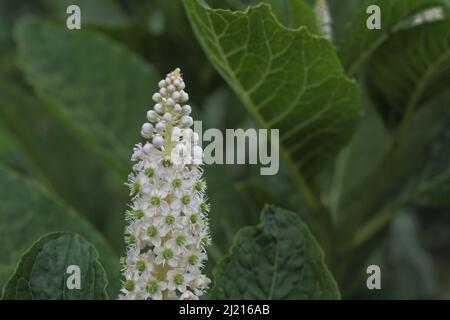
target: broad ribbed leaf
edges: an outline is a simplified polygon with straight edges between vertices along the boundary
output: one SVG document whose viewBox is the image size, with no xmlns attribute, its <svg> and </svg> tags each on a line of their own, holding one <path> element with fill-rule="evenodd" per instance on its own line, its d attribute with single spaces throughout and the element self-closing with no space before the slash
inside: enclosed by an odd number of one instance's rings
<svg viewBox="0 0 450 320">
<path fill-rule="evenodd" d="M 226 80 L 262 127 L 280 129 L 282 152 L 292 172 L 297 175 L 300 170 L 304 176 L 311 176 L 318 171 L 326 160 L 332 158 L 348 138 L 358 117 L 359 103 L 359 92 L 355 84 L 346 79 L 338 59 L 331 44 L 325 39 L 311 35 L 306 28 L 291 30 L 281 26 L 266 3 L 251 8 L 244 12 L 205 8 L 195 0 L 185 0 L 184 4 L 194 30 L 203 48 L 213 65 Z"/>
<path fill-rule="evenodd" d="M 445 0 L 365 0 L 360 2 L 354 18 L 348 27 L 342 43 L 340 47 L 342 62 L 349 74 L 353 75 L 358 72 L 362 64 L 372 57 L 374 51 L 390 38 L 393 33 L 403 26 L 406 20 L 421 11 L 428 8 L 445 5 Z M 381 11 L 381 30 L 368 30 L 366 23 L 368 18 L 367 9 L 371 5 L 376 5 L 380 7 Z"/>
<path fill-rule="evenodd" d="M 213 297 L 220 299 L 338 299 L 340 295 L 336 284 L 324 261 L 324 255 L 318 244 L 306 226 L 297 216 L 290 212 L 282 209 L 267 206 L 262 213 L 262 223 L 256 227 L 244 228 L 238 235 L 232 248 L 230 256 L 224 259 L 217 267 L 215 271 L 215 285 L 213 293 Z"/>
<path fill-rule="evenodd" d="M 444 21 L 426 24 L 398 32 L 394 35 L 381 47 L 375 53 L 367 70 L 367 77 L 369 89 L 388 124 L 395 124 L 407 113 L 413 112 L 419 105 L 429 100 L 448 88 L 447 84 L 450 77 L 450 19 Z"/>
<path fill-rule="evenodd" d="M 25 172 L 46 186 L 49 190 L 54 191 L 72 207 L 84 215 L 95 225 L 104 232 L 108 225 L 105 221 L 108 217 L 117 217 L 117 220 L 124 221 L 121 216 L 126 202 L 126 190 L 123 186 L 123 180 L 111 173 L 101 160 L 67 131 L 65 127 L 54 117 L 50 114 L 43 103 L 34 95 L 29 93 L 26 89 L 14 84 L 8 79 L 0 79 L 0 117 L 11 134 L 5 138 L 11 146 L 8 154 L 3 155 L 0 148 L 0 161 L 4 159 L 9 166 L 21 172 Z M 17 156 L 9 161 L 6 157 L 11 158 L 21 150 L 21 157 Z M 14 151 L 12 147 L 12 141 L 16 141 Z M 91 188 L 94 180 L 96 187 Z M 123 195 L 117 192 L 117 190 L 123 191 Z M 119 230 L 123 230 L 122 226 Z"/>
<path fill-rule="evenodd" d="M 128 161 L 131 146 L 139 140 L 139 129 L 151 99 L 152 92 L 148 89 L 156 82 L 155 71 L 142 60 L 124 48 L 103 36 L 87 31 L 71 31 L 64 27 L 30 18 L 19 21 L 16 32 L 22 66 L 31 83 L 48 101 L 51 106 L 88 146 L 98 153 L 109 163 L 125 172 L 125 165 Z"/>
<path fill-rule="evenodd" d="M 302 26 L 308 27 L 309 31 L 315 34 L 319 34 L 320 32 L 318 27 L 314 10 L 303 0 L 263 0 L 259 2 L 266 3 L 270 5 L 274 13 L 280 22 L 285 26 L 289 28 L 298 28 Z"/>
<path fill-rule="evenodd" d="M 107 281 L 105 272 L 98 259 L 98 253 L 90 243 L 78 235 L 65 232 L 57 232 L 43 237 L 38 241 L 32 247 L 21 259 L 14 274 L 9 280 L 5 287 L 2 298 L 7 300 L 16 299 L 22 300 L 27 299 L 39 300 L 56 299 L 60 300 L 89 299 L 107 299 L 106 289 Z M 68 288 L 67 283 L 72 284 L 76 282 L 73 278 L 68 279 L 71 275 L 78 276 L 68 266 L 79 266 L 80 289 Z"/>
<path fill-rule="evenodd" d="M 13 271 L 21 255 L 40 237 L 48 233 L 56 231 L 70 231 L 78 233 L 94 244 L 100 253 L 100 259 L 106 270 L 110 280 L 108 291 L 112 296 L 116 296 L 120 281 L 120 272 L 119 259 L 113 254 L 112 250 L 100 234 L 72 209 L 66 207 L 37 185 L 0 166 L 0 193 L 2 197 L 0 212 L 0 286 L 1 288 Z"/>
</svg>

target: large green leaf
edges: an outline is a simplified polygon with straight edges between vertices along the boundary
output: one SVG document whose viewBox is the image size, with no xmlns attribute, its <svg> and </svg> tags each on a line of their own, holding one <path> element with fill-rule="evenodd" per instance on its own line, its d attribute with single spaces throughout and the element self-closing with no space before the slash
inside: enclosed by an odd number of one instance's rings
<svg viewBox="0 0 450 320">
<path fill-rule="evenodd" d="M 185 0 L 184 4 L 195 33 L 211 62 L 236 93 L 250 112 L 263 128 L 280 128 L 281 152 L 294 176 L 299 179 L 313 176 L 325 162 L 334 156 L 351 134 L 358 117 L 359 103 L 359 92 L 355 84 L 346 79 L 332 45 L 325 39 L 311 35 L 305 27 L 294 30 L 287 29 L 279 24 L 268 5 L 263 4 L 250 8 L 244 12 L 234 12 L 218 9 L 209 9 L 201 5 L 195 0 Z"/>
<path fill-rule="evenodd" d="M 106 166 L 85 146 L 74 137 L 48 111 L 38 98 L 20 86 L 12 84 L 12 79 L 0 79 L 0 116 L 10 134 L 7 142 L 16 141 L 15 148 L 9 151 L 10 156 L 21 151 L 20 156 L 7 162 L 9 166 L 13 165 L 15 169 L 28 174 L 56 193 L 78 211 L 83 214 L 96 226 L 103 231 L 108 227 L 104 220 L 113 217 L 122 220 L 120 212 L 124 210 L 127 197 L 127 190 L 123 185 L 123 181 L 110 172 Z M 2 157 L 0 151 L 0 162 Z M 91 187 L 95 184 L 95 188 Z"/>
<path fill-rule="evenodd" d="M 234 10 L 245 10 L 250 5 L 255 5 L 259 3 L 265 3 L 270 5 L 279 22 L 283 24 L 286 27 L 295 29 L 305 25 L 310 31 L 318 35 L 320 33 L 316 19 L 315 13 L 311 5 L 306 0 L 248 0 L 244 1 L 236 0 L 208 0 L 207 3 L 213 8 L 220 8 Z"/>
<path fill-rule="evenodd" d="M 70 231 L 78 233 L 94 244 L 100 253 L 100 260 L 106 269 L 110 282 L 108 289 L 110 295 L 115 296 L 120 285 L 120 274 L 119 259 L 113 253 L 110 247 L 98 232 L 73 210 L 67 207 L 58 200 L 54 198 L 43 189 L 37 185 L 0 166 L 0 194 L 2 194 L 2 203 L 0 209 L 0 255 L 0 286 L 2 286 L 10 275 L 21 255 L 40 237 L 50 232 L 59 231 Z"/>
<path fill-rule="evenodd" d="M 315 14 L 313 9 L 303 0 L 263 0 L 260 2 L 266 3 L 270 5 L 274 13 L 280 22 L 286 27 L 295 29 L 304 26 L 308 27 L 309 31 L 315 34 L 319 34 L 320 32 L 317 23 Z"/>
<path fill-rule="evenodd" d="M 52 299 L 66 300 L 83 299 L 107 299 L 106 291 L 107 281 L 105 272 L 98 259 L 98 253 L 92 245 L 80 236 L 72 233 L 58 232 L 43 237 L 35 243 L 31 249 L 23 255 L 14 274 L 9 280 L 4 288 L 3 299 L 31 299 L 35 300 Z M 70 275 L 77 276 L 68 266 L 75 266 L 79 267 L 80 289 L 68 288 L 67 283 L 74 279 L 68 279 Z"/>
<path fill-rule="evenodd" d="M 365 0 L 360 2 L 355 15 L 352 21 L 348 26 L 346 33 L 340 47 L 341 55 L 343 63 L 348 73 L 352 75 L 356 74 L 364 63 L 373 56 L 374 51 L 390 38 L 392 34 L 403 26 L 406 21 L 422 10 L 432 7 L 445 5 L 445 0 Z M 381 29 L 369 30 L 365 24 L 370 15 L 366 12 L 369 5 L 376 5 L 380 7 L 381 11 Z"/>
<path fill-rule="evenodd" d="M 403 118 L 404 114 L 409 115 L 420 105 L 447 89 L 446 83 L 450 77 L 450 19 L 438 22 L 425 24 L 397 32 L 382 46 L 375 52 L 367 69 L 367 79 L 370 92 L 381 110 L 384 117 L 389 124 L 394 124 Z"/>
<path fill-rule="evenodd" d="M 71 31 L 64 27 L 31 18 L 26 18 L 21 20 L 16 29 L 16 37 L 18 42 L 22 66 L 30 81 L 37 91 L 47 99 L 50 105 L 65 122 L 88 145 L 123 174 L 127 171 L 126 167 L 132 145 L 139 140 L 139 128 L 145 117 L 145 111 L 151 101 L 152 88 L 157 80 L 154 70 L 141 59 L 121 46 L 102 36 L 88 31 L 79 32 Z"/>
<path fill-rule="evenodd" d="M 295 214 L 282 209 L 271 207 L 266 207 L 262 214 L 262 223 L 256 227 L 245 228 L 238 234 L 229 256 L 220 263 L 215 271 L 215 284 L 213 296 L 220 299 L 338 299 L 340 295 L 333 277 L 324 263 L 324 255 L 318 244 L 307 228 Z"/>
<path fill-rule="evenodd" d="M 2 119 L 0 119 L 0 162 L 9 166 L 14 166 L 21 162 L 22 165 L 29 165 L 30 163 L 24 155 L 24 151 L 20 148 L 20 144 L 4 123 Z"/>
</svg>

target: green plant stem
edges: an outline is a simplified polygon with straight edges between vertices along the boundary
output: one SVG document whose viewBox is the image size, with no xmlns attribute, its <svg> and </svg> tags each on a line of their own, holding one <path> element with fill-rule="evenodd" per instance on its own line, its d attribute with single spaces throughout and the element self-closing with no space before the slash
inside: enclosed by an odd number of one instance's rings
<svg viewBox="0 0 450 320">
<path fill-rule="evenodd" d="M 353 247 L 360 247 L 373 237 L 379 231 L 389 223 L 395 214 L 395 211 L 383 211 L 378 214 L 372 219 L 360 228 L 356 234 L 353 241 Z"/>
</svg>

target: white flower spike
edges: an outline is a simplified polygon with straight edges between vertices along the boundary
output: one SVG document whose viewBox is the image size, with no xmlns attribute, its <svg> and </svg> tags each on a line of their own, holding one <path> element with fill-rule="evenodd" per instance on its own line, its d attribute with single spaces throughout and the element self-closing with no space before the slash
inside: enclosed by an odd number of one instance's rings
<svg viewBox="0 0 450 320">
<path fill-rule="evenodd" d="M 122 269 L 124 280 L 119 298 L 125 300 L 148 299 L 198 299 L 208 288 L 210 281 L 201 271 L 207 259 L 206 248 L 210 242 L 207 214 L 209 210 L 205 194 L 206 183 L 202 178 L 202 171 L 200 167 L 203 151 L 198 144 L 198 135 L 190 128 L 193 123 L 190 106 L 184 104 L 188 99 L 188 94 L 184 91 L 185 85 L 178 67 L 158 83 L 160 89 L 152 97 L 155 103 L 153 110 L 147 112 L 147 122 L 141 127 L 141 135 L 148 140 L 143 146 L 140 142 L 134 147 L 132 159 L 135 163 L 126 185 L 130 188 L 132 199 L 126 218 L 128 223 L 125 238 L 127 245 L 126 257 L 122 258 Z"/>
</svg>

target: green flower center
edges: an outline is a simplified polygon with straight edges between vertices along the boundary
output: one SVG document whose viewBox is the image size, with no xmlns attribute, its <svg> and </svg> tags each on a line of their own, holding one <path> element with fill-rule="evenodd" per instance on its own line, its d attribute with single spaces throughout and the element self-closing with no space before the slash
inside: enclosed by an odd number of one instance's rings
<svg viewBox="0 0 450 320">
<path fill-rule="evenodd" d="M 199 207 L 201 211 L 207 211 L 208 209 L 208 207 L 206 203 L 204 202 L 202 202 Z"/>
<path fill-rule="evenodd" d="M 178 285 L 182 285 L 184 282 L 184 276 L 180 274 L 179 274 L 175 276 L 174 279 L 174 283 Z"/>
<path fill-rule="evenodd" d="M 137 270 L 141 272 L 145 270 L 146 266 L 144 261 L 142 260 L 140 260 L 136 262 L 136 266 Z"/>
<path fill-rule="evenodd" d="M 154 281 L 152 281 L 147 284 L 146 289 L 148 293 L 153 294 L 157 292 L 159 287 L 158 288 L 158 284 Z"/>
<path fill-rule="evenodd" d="M 152 196 L 150 202 L 151 204 L 155 206 L 160 204 L 161 199 L 157 196 Z"/>
<path fill-rule="evenodd" d="M 148 177 L 152 177 L 154 174 L 154 169 L 150 168 L 146 168 L 148 169 L 145 169 L 145 175 Z"/>
<path fill-rule="evenodd" d="M 182 197 L 181 200 L 184 205 L 186 205 L 190 203 L 190 197 L 187 195 L 186 195 Z"/>
<path fill-rule="evenodd" d="M 201 241 L 201 242 L 204 246 L 208 246 L 210 242 L 210 239 L 207 237 L 203 237 Z"/>
<path fill-rule="evenodd" d="M 181 246 L 182 245 L 186 242 L 186 238 L 183 236 L 178 236 L 176 239 L 176 241 L 177 245 Z"/>
<path fill-rule="evenodd" d="M 170 215 L 169 215 L 167 216 L 166 216 L 165 220 L 166 224 L 171 225 L 173 224 L 175 220 L 174 216 Z"/>
<path fill-rule="evenodd" d="M 198 191 L 202 191 L 204 188 L 203 182 L 201 181 L 197 181 L 194 186 L 195 190 Z"/>
<path fill-rule="evenodd" d="M 144 211 L 142 210 L 134 210 L 132 213 L 132 214 L 135 218 L 140 219 L 144 216 Z"/>
<path fill-rule="evenodd" d="M 194 224 L 195 223 L 198 221 L 198 216 L 196 214 L 192 214 L 190 217 L 190 222 Z"/>
<path fill-rule="evenodd" d="M 153 237 L 156 236 L 157 232 L 157 228 L 153 225 L 152 225 L 148 227 L 147 230 L 147 234 L 149 237 Z"/>
<path fill-rule="evenodd" d="M 141 186 L 139 182 L 134 182 L 131 187 L 132 192 L 135 193 L 139 192 L 141 188 Z"/>
<path fill-rule="evenodd" d="M 179 188 L 181 185 L 181 180 L 179 178 L 175 178 L 172 182 L 172 186 L 175 188 Z"/>
<path fill-rule="evenodd" d="M 198 257 L 195 255 L 193 255 L 189 257 L 188 260 L 189 264 L 193 265 L 197 264 L 198 260 Z"/>
<path fill-rule="evenodd" d="M 123 287 L 128 291 L 132 291 L 134 289 L 135 285 L 134 281 L 130 280 L 126 281 L 123 285 Z"/>
<path fill-rule="evenodd" d="M 172 164 L 170 160 L 163 160 L 162 163 L 163 166 L 167 168 L 171 166 Z"/>
<path fill-rule="evenodd" d="M 170 249 L 165 249 L 162 254 L 165 260 L 167 260 L 171 258 L 172 258 L 173 254 L 172 250 Z"/>
<path fill-rule="evenodd" d="M 128 235 L 126 238 L 126 242 L 129 244 L 134 244 L 136 241 L 136 239 L 134 235 Z"/>
</svg>

